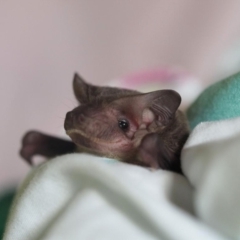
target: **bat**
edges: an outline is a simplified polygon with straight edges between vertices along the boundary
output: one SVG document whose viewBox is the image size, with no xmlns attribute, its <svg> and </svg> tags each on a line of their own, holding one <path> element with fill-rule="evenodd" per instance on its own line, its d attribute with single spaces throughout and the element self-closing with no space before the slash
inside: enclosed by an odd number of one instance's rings
<svg viewBox="0 0 240 240">
<path fill-rule="evenodd" d="M 159 168 L 173 171 L 181 173 L 180 154 L 183 146 L 189 134 L 188 124 L 185 115 L 178 109 L 181 102 L 181 97 L 176 91 L 170 90 L 160 90 L 147 93 L 142 93 L 133 90 L 110 87 L 102 87 L 93 85 L 86 82 L 76 73 L 73 80 L 73 88 L 75 96 L 80 105 L 66 114 L 64 125 L 66 133 L 72 141 L 65 140 L 36 131 L 30 131 L 26 133 L 22 140 L 22 146 L 19 154 L 31 165 L 34 155 L 40 155 L 49 158 L 68 153 L 77 152 L 85 152 L 96 155 L 116 159 L 128 163 L 151 168 Z"/>
</svg>

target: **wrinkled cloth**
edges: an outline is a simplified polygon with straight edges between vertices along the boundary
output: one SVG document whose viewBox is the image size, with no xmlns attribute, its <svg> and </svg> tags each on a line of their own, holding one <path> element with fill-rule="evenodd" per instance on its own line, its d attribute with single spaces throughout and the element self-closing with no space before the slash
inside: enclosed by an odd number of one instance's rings
<svg viewBox="0 0 240 240">
<path fill-rule="evenodd" d="M 196 214 L 199 218 L 210 226 L 232 239 L 240 239 L 240 154 L 240 118 L 234 118 L 232 119 L 201 123 L 192 132 L 182 152 L 182 164 L 183 170 L 195 190 L 193 203 Z"/>
<path fill-rule="evenodd" d="M 114 160 L 96 157 L 84 154 L 71 154 L 58 157 L 35 168 L 21 186 L 14 202 L 5 233 L 4 240 L 32 240 L 91 239 L 117 240 L 127 239 L 148 240 L 152 239 L 175 240 L 207 240 L 240 239 L 240 190 L 239 186 L 240 166 L 240 118 L 202 123 L 194 129 L 184 147 L 182 154 L 182 166 L 185 176 L 162 170 L 153 170 L 119 162 Z"/>
</svg>

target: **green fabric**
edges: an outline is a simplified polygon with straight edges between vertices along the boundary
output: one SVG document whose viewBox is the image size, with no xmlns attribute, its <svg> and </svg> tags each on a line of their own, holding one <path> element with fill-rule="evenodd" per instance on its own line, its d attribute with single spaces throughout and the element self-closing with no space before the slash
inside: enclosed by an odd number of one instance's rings
<svg viewBox="0 0 240 240">
<path fill-rule="evenodd" d="M 3 237 L 3 234 L 5 227 L 8 215 L 13 199 L 15 195 L 15 190 L 11 189 L 11 190 L 6 191 L 0 195 L 0 239 L 4 238 Z"/>
<path fill-rule="evenodd" d="M 200 95 L 190 107 L 187 111 L 187 115 L 190 125 L 192 129 L 201 122 L 220 120 L 237 117 L 240 116 L 240 72 L 234 75 L 212 85 L 205 90 Z"/>
</svg>

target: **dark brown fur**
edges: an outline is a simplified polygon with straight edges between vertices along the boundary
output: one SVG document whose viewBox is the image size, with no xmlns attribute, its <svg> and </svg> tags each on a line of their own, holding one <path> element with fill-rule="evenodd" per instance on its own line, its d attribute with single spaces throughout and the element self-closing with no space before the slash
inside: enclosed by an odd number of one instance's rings
<svg viewBox="0 0 240 240">
<path fill-rule="evenodd" d="M 23 144 L 20 155 L 30 163 L 34 155 L 39 154 L 47 157 L 51 157 L 75 151 L 92 153 L 96 155 L 104 156 L 114 158 L 126 162 L 149 167 L 166 169 L 181 172 L 180 161 L 180 153 L 188 135 L 188 125 L 184 115 L 181 111 L 177 110 L 181 101 L 179 94 L 172 90 L 161 90 L 145 94 L 131 90 L 107 87 L 99 87 L 88 84 L 75 73 L 73 84 L 74 93 L 80 104 L 78 107 L 67 113 L 64 125 L 67 134 L 69 135 L 73 142 L 63 140 L 36 132 L 30 132 L 25 135 L 23 139 Z M 123 129 L 122 125 L 123 121 L 128 127 Z"/>
</svg>

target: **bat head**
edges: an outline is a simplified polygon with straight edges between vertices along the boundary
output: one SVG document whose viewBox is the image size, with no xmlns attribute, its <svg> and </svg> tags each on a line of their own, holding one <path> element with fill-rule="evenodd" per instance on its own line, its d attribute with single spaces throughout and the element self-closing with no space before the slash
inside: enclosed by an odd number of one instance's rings
<svg viewBox="0 0 240 240">
<path fill-rule="evenodd" d="M 136 155 L 136 150 L 140 144 L 144 136 L 149 133 L 160 132 L 164 130 L 173 120 L 181 101 L 180 95 L 176 92 L 172 90 L 161 90 L 148 93 L 141 93 L 131 90 L 107 87 L 98 87 L 87 83 L 75 73 L 73 84 L 74 93 L 80 104 L 78 107 L 67 113 L 64 125 L 66 132 L 79 149 L 83 151 L 114 158 L 124 161 L 128 161 Z"/>
</svg>

